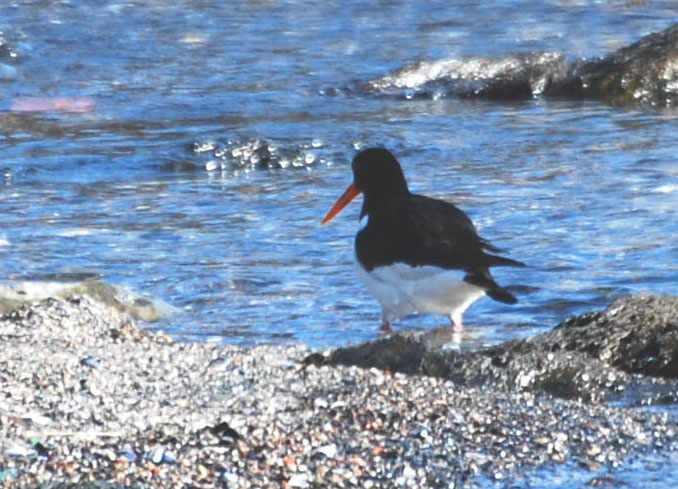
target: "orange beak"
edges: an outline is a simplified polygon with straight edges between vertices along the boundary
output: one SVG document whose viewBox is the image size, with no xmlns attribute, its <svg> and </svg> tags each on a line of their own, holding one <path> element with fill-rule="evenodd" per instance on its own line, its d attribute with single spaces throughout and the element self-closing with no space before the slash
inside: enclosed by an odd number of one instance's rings
<svg viewBox="0 0 678 489">
<path fill-rule="evenodd" d="M 321 222 L 323 225 L 332 220 L 335 216 L 339 214 L 344 207 L 348 204 L 357 196 L 362 192 L 356 188 L 354 183 L 351 183 L 343 194 L 334 204 L 327 213 Z"/>
</svg>

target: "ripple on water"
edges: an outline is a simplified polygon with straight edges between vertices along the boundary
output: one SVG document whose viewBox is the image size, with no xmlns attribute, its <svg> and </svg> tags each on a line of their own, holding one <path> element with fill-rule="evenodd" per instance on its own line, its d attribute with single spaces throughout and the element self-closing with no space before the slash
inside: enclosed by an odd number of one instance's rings
<svg viewBox="0 0 678 489">
<path fill-rule="evenodd" d="M 497 279 L 517 292 L 520 302 L 512 308 L 483 299 L 468 310 L 468 345 L 491 343 L 541 330 L 557 323 L 563 316 L 602 306 L 622 293 L 675 291 L 676 228 L 675 116 L 669 114 L 620 111 L 596 103 L 530 100 L 516 105 L 449 99 L 366 97 L 354 91 L 338 89 L 375 80 L 411 63 L 425 63 L 432 70 L 449 60 L 460 60 L 455 69 L 468 72 L 483 59 L 507 62 L 509 53 L 561 51 L 567 57 L 600 55 L 664 26 L 672 8 L 657 4 L 621 9 L 542 2 L 528 12 L 505 2 L 440 5 L 393 3 L 375 8 L 369 4 L 325 2 L 312 13 L 298 2 L 221 5 L 180 1 L 160 7 L 158 3 L 110 5 L 103 9 L 82 3 L 0 8 L 8 26 L 0 37 L 0 62 L 15 69 L 12 97 L 90 97 L 94 102 L 91 114 L 0 112 L 3 180 L 0 189 L 0 274 L 13 277 L 87 273 L 162 299 L 187 312 L 164 326 L 177 335 L 202 338 L 223 334 L 226 342 L 300 341 L 318 347 L 374 338 L 380 308 L 357 282 L 352 263 L 359 204 L 354 204 L 327 227 L 318 221 L 351 179 L 349 163 L 357 149 L 381 143 L 400 157 L 414 191 L 453 201 L 470 214 L 484 236 L 530 266 L 524 270 L 496 270 Z M 439 326 L 440 317 L 416 316 L 400 321 L 399 328 Z"/>
</svg>

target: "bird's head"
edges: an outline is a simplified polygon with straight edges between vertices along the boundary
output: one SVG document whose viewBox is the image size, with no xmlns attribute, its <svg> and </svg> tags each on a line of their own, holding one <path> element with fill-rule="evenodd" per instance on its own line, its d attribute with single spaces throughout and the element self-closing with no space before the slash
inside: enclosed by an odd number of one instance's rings
<svg viewBox="0 0 678 489">
<path fill-rule="evenodd" d="M 344 193 L 330 209 L 322 221 L 323 225 L 328 222 L 341 212 L 343 208 L 357 196 L 362 193 L 365 195 L 366 202 L 373 202 L 387 198 L 409 193 L 406 181 L 399 163 L 390 151 L 384 148 L 375 147 L 363 150 L 356 154 L 352 162 L 353 180 Z"/>
</svg>

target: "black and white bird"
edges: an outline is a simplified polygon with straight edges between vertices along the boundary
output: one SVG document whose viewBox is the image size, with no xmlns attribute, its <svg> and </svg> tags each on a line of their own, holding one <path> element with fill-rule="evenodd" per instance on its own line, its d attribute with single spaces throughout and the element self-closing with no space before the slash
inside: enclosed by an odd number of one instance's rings
<svg viewBox="0 0 678 489">
<path fill-rule="evenodd" d="M 470 218 L 462 211 L 448 202 L 411 193 L 399 163 L 389 151 L 383 148 L 369 148 L 359 152 L 352 161 L 353 181 L 324 217 L 322 224 L 329 222 L 350 202 L 360 194 L 364 195 L 359 228 L 355 241 L 358 274 L 369 292 L 378 300 L 382 308 L 382 331 L 392 331 L 392 320 L 414 313 L 431 313 L 449 316 L 453 329 L 462 329 L 462 314 L 475 301 L 484 295 L 501 302 L 511 304 L 518 302 L 511 293 L 496 283 L 490 272 L 490 266 L 525 266 L 522 262 L 496 255 L 501 251 L 479 236 Z"/>
</svg>

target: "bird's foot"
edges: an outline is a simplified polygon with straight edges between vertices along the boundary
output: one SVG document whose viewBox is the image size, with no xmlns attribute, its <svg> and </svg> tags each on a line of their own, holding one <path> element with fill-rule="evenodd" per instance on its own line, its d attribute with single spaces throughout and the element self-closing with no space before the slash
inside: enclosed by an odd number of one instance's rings
<svg viewBox="0 0 678 489">
<path fill-rule="evenodd" d="M 390 321 L 386 320 L 385 320 L 381 325 L 379 329 L 382 332 L 387 333 L 391 333 L 394 331 Z"/>
</svg>

